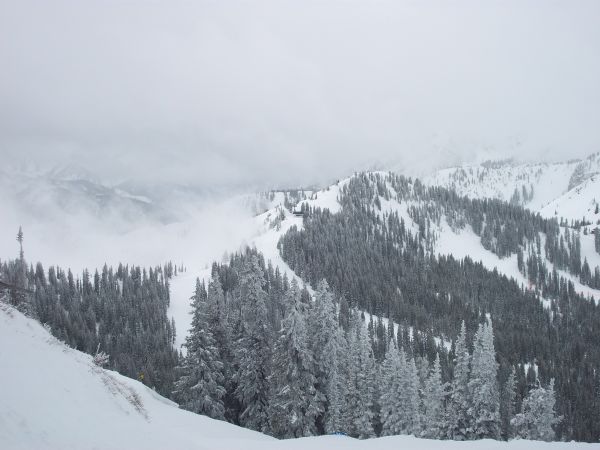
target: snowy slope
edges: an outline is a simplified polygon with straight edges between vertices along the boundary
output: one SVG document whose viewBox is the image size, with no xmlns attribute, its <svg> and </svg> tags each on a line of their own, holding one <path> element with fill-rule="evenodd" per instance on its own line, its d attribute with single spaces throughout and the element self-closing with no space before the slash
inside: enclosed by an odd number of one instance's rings
<svg viewBox="0 0 600 450">
<path fill-rule="evenodd" d="M 176 405 L 138 382 L 111 371 L 105 371 L 94 366 L 90 356 L 68 348 L 56 340 L 39 324 L 4 304 L 0 304 L 0 358 L 2 362 L 0 373 L 0 448 L 5 449 L 129 449 L 214 449 L 251 448 L 253 442 L 268 444 L 269 437 L 222 422 L 213 420 L 178 409 Z"/>
<path fill-rule="evenodd" d="M 600 225 L 600 206 L 598 212 L 595 211 L 600 202 L 600 175 L 594 175 L 577 186 L 554 199 L 539 210 L 540 214 L 545 217 L 555 217 L 560 220 L 561 216 L 570 220 L 581 220 L 584 218 L 593 224 Z"/>
<path fill-rule="evenodd" d="M 525 449 L 591 449 L 593 444 L 569 443 L 546 443 L 526 441 L 498 442 L 494 441 L 462 442 L 434 441 L 405 436 L 398 436 L 361 441 L 339 436 L 328 436 L 279 441 L 265 435 L 178 409 L 176 405 L 138 382 L 94 366 L 90 356 L 68 348 L 51 336 L 40 324 L 24 316 L 5 304 L 0 303 L 0 359 L 3 363 L 0 373 L 0 448 L 8 450 L 131 449 L 157 450 L 170 449 L 252 450 L 287 449 L 329 450 L 333 448 L 374 450 L 421 449 L 465 449 L 469 450 L 500 449 L 518 450 Z"/>
<path fill-rule="evenodd" d="M 437 185 L 456 190 L 461 195 L 465 195 L 471 198 L 496 198 L 510 202 L 516 187 L 520 194 L 524 185 L 528 192 L 533 185 L 534 190 L 533 198 L 524 205 L 533 210 L 538 210 L 567 191 L 570 178 L 578 163 L 577 161 L 563 163 L 547 164 L 526 164 L 520 165 L 509 162 L 486 164 L 468 165 L 440 170 L 423 178 L 424 183 L 431 185 Z"/>
<path fill-rule="evenodd" d="M 241 234 L 242 239 L 232 237 L 224 248 L 222 252 L 234 252 L 246 246 L 255 248 L 264 255 L 265 261 L 269 261 L 291 280 L 295 278 L 302 287 L 303 282 L 282 259 L 277 248 L 278 240 L 293 226 L 302 227 L 303 219 L 294 215 L 284 208 L 284 196 L 279 192 L 270 199 L 261 194 L 244 196 L 242 203 L 260 208 L 269 206 L 267 210 L 247 221 L 245 228 L 246 232 Z M 186 335 L 191 326 L 191 303 L 190 298 L 194 291 L 196 278 L 208 282 L 211 274 L 210 265 L 212 261 L 216 260 L 227 263 L 227 258 L 215 258 L 211 261 L 206 259 L 206 254 L 203 253 L 205 266 L 198 269 L 196 264 L 193 269 L 184 274 L 180 274 L 171 281 L 171 305 L 167 314 L 175 319 L 177 331 L 176 344 L 179 348 L 185 340 Z M 320 191 L 306 191 L 310 199 L 302 202 L 314 207 L 327 208 L 336 213 L 340 208 L 337 198 L 341 186 L 349 180 L 347 179 Z M 281 214 L 285 215 L 283 219 L 279 218 Z M 307 286 L 311 293 L 312 288 Z"/>
<path fill-rule="evenodd" d="M 458 259 L 468 256 L 481 263 L 490 270 L 496 269 L 499 273 L 514 279 L 522 286 L 528 286 L 529 282 L 518 270 L 516 254 L 506 258 L 500 258 L 482 246 L 480 239 L 469 226 L 455 231 L 443 219 L 440 224 L 432 223 L 432 231 L 437 237 L 434 250 L 435 254 L 444 255 L 452 255 Z M 283 273 L 302 282 L 282 259 L 276 246 L 281 236 L 292 226 L 302 228 L 303 220 L 283 208 L 283 196 L 277 196 L 268 203 L 271 208 L 253 219 L 252 230 L 245 241 L 231 247 L 228 251 L 234 251 L 244 245 L 254 247 L 264 254 L 265 260 L 269 261 Z M 169 314 L 175 317 L 177 329 L 177 343 L 182 344 L 191 322 L 190 307 L 190 297 L 193 293 L 196 276 L 207 281 L 211 271 L 207 268 L 175 278 L 172 283 L 171 308 Z M 340 211 L 341 206 L 338 201 L 339 190 L 353 177 L 349 177 L 320 191 L 312 192 L 308 200 L 301 201 L 298 205 L 305 204 L 311 207 L 326 208 L 335 213 Z M 408 229 L 415 233 L 419 230 L 408 212 L 412 203 L 395 199 L 386 200 L 380 196 L 381 212 L 396 212 L 405 222 Z M 577 163 L 566 163 L 554 165 L 536 165 L 538 172 L 541 167 L 546 167 L 546 171 L 540 172 L 539 179 L 544 179 L 551 185 L 551 178 L 558 173 L 565 177 Z M 600 264 L 600 256 L 595 251 L 592 235 L 585 236 L 581 233 L 582 249 L 582 258 L 586 256 L 592 269 Z M 600 301 L 600 292 L 581 284 L 576 277 L 559 270 L 559 274 L 572 281 L 577 291 L 586 297 L 590 296 Z M 546 259 L 547 266 L 552 270 L 553 264 Z M 546 307 L 550 305 L 549 301 L 541 299 Z M 282 220 L 278 218 L 282 212 L 285 216 Z M 380 175 L 387 176 L 385 172 L 376 172 Z"/>
<path fill-rule="evenodd" d="M 573 160 L 557 163 L 518 164 L 512 161 L 488 162 L 481 164 L 471 164 L 439 170 L 422 178 L 424 183 L 455 189 L 459 194 L 474 198 L 495 198 L 510 201 L 516 189 L 519 193 L 521 204 L 526 207 L 547 217 L 563 217 L 569 220 L 581 220 L 584 216 L 591 220 L 595 206 L 600 200 L 600 154 L 596 153 L 583 160 Z M 528 194 L 534 193 L 531 197 L 523 198 L 523 187 Z"/>
</svg>

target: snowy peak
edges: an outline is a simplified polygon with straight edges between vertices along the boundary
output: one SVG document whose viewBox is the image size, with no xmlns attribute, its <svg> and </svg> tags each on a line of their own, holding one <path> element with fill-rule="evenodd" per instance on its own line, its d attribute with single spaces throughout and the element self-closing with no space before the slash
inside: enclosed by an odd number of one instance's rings
<svg viewBox="0 0 600 450">
<path fill-rule="evenodd" d="M 595 213 L 595 205 L 599 202 L 600 153 L 595 153 L 583 160 L 572 160 L 556 163 L 537 163 L 518 164 L 511 160 L 499 161 L 488 161 L 481 164 L 466 165 L 439 170 L 423 178 L 424 184 L 440 186 L 455 190 L 458 194 L 474 198 L 495 198 L 524 206 L 547 217 L 563 217 L 568 220 L 592 220 Z"/>
</svg>

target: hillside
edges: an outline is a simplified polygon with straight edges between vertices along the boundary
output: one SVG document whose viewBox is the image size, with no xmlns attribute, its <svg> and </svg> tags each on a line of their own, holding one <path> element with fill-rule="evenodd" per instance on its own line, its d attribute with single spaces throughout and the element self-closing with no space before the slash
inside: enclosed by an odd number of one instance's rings
<svg viewBox="0 0 600 450">
<path fill-rule="evenodd" d="M 400 436 L 362 441 L 336 436 L 330 436 L 282 441 L 223 422 L 210 419 L 178 409 L 174 403 L 160 396 L 140 383 L 94 365 L 90 356 L 68 348 L 51 336 L 39 323 L 27 318 L 6 304 L 0 303 L 0 357 L 4 363 L 0 375 L 0 400 L 0 447 L 9 450 L 123 449 L 228 449 L 328 449 L 332 447 L 343 449 L 388 449 L 407 448 L 432 450 L 445 448 L 477 450 L 482 449 L 588 449 L 591 445 L 572 443 L 546 443 L 526 441 L 501 442 L 485 441 L 464 443 L 432 441 Z"/>
<path fill-rule="evenodd" d="M 120 449 L 124 448 L 157 449 L 173 448 L 206 449 L 253 448 L 253 441 L 259 449 L 272 438 L 245 429 L 180 410 L 175 404 L 138 382 L 114 372 L 101 369 L 93 364 L 92 357 L 69 348 L 54 338 L 37 322 L 24 316 L 4 303 L 0 303 L 0 357 L 3 362 L 0 376 L 0 447 L 7 450 L 30 449 Z"/>
<path fill-rule="evenodd" d="M 425 184 L 453 189 L 459 194 L 474 198 L 497 198 L 508 202 L 512 201 L 540 213 L 545 217 L 565 218 L 569 221 L 585 218 L 595 223 L 600 218 L 594 209 L 600 200 L 600 154 L 596 153 L 582 160 L 573 160 L 556 163 L 532 163 L 520 164 L 510 160 L 496 162 L 490 161 L 480 164 L 471 164 L 439 170 L 423 178 Z"/>
<path fill-rule="evenodd" d="M 145 259 L 157 254 L 156 249 L 173 249 L 186 269 L 171 280 L 171 302 L 166 315 L 174 317 L 177 329 L 176 348 L 183 343 L 191 324 L 190 301 L 197 277 L 209 281 L 212 262 L 227 263 L 232 254 L 248 246 L 253 247 L 282 274 L 297 280 L 312 293 L 319 280 L 326 277 L 337 294 L 344 296 L 363 311 L 367 320 L 393 322 L 395 330 L 427 344 L 418 351 L 433 355 L 439 350 L 447 357 L 461 320 L 466 320 L 470 329 L 474 329 L 482 314 L 492 314 L 500 336 L 498 343 L 505 377 L 508 364 L 518 366 L 522 382 L 540 376 L 545 383 L 553 375 L 557 357 L 562 368 L 574 366 L 565 358 L 578 356 L 577 349 L 594 337 L 595 312 L 589 309 L 586 297 L 600 298 L 595 279 L 582 279 L 576 271 L 586 258 L 593 271 L 600 263 L 600 257 L 594 249 L 593 236 L 532 216 L 519 206 L 496 201 L 467 200 L 444 189 L 429 190 L 421 183 L 382 172 L 359 173 L 319 191 L 266 193 L 237 197 L 221 207 L 218 214 L 204 214 L 189 222 L 147 227 L 122 236 L 128 254 Z M 372 269 L 371 264 L 396 251 L 405 252 L 408 264 L 393 259 L 393 265 L 401 271 L 391 275 L 384 266 L 364 278 L 364 271 Z M 569 325 L 554 330 L 547 320 L 559 322 L 569 305 L 564 304 L 564 295 L 574 302 L 574 314 L 582 327 L 575 335 Z M 330 271 L 318 240 L 336 234 L 343 239 L 328 249 L 342 278 Z M 370 243 L 377 252 L 382 242 L 388 249 L 384 254 L 373 253 L 370 261 L 353 261 L 353 250 L 371 251 L 356 244 Z M 579 417 L 569 416 L 569 420 L 581 421 L 577 438 L 590 439 L 586 405 Z M 570 285 L 567 293 L 566 286 L 547 279 L 554 273 Z M 547 337 L 556 332 L 564 339 L 561 346 Z M 309 241 L 293 241 L 306 232 L 311 233 Z M 379 279 L 380 274 L 401 277 L 396 281 Z M 581 377 L 578 373 L 563 372 L 563 379 Z M 531 331 L 541 324 L 545 327 L 539 336 Z M 577 368 L 587 377 L 589 366 Z M 336 254 L 340 247 L 349 250 L 347 254 Z M 578 254 L 574 249 L 576 241 L 582 245 Z M 458 270 L 458 264 L 464 264 L 463 273 Z M 182 245 L 172 246 L 173 238 Z M 411 271 L 421 266 L 423 272 Z M 252 218 L 251 211 L 260 213 Z M 68 260 L 68 250 L 62 257 Z M 584 382 L 594 383 L 592 377 Z M 579 384 L 566 385 L 570 389 Z"/>
</svg>

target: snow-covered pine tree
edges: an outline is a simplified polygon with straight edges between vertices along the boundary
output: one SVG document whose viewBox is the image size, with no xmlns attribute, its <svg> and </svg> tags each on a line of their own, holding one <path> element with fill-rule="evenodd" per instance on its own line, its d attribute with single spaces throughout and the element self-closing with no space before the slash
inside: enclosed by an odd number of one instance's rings
<svg viewBox="0 0 600 450">
<path fill-rule="evenodd" d="M 231 338 L 227 320 L 224 294 L 218 274 L 214 274 L 208 284 L 207 301 L 207 318 L 210 329 L 215 339 L 217 348 L 222 361 L 227 360 L 228 363 L 231 358 Z"/>
<path fill-rule="evenodd" d="M 256 256 L 252 256 L 250 260 L 244 263 L 240 275 L 239 299 L 241 307 L 241 334 L 236 344 L 235 357 L 238 364 L 238 368 L 235 379 L 237 383 L 235 394 L 240 402 L 242 408 L 239 419 L 240 425 L 258 431 L 265 432 L 269 430 L 268 410 L 269 388 L 269 379 L 271 372 L 271 342 L 266 303 L 266 292 L 262 289 L 265 282 L 262 269 Z"/>
<path fill-rule="evenodd" d="M 354 313 L 352 328 L 350 332 L 349 349 L 351 353 L 348 369 L 348 407 L 347 411 L 351 428 L 350 434 L 362 439 L 374 436 L 373 422 L 374 416 L 373 410 L 374 406 L 374 355 L 369 340 L 367 329 L 359 314 Z"/>
<path fill-rule="evenodd" d="M 408 434 L 419 435 L 421 428 L 420 401 L 419 390 L 420 383 L 417 368 L 413 357 L 408 357 L 401 347 L 399 354 L 401 369 L 401 377 L 399 397 L 399 410 L 398 412 L 400 424 L 400 434 Z"/>
<path fill-rule="evenodd" d="M 336 323 L 334 339 L 335 343 L 332 347 L 333 351 L 332 356 L 332 365 L 328 375 L 327 383 L 325 392 L 327 401 L 327 409 L 325 414 L 324 429 L 326 433 L 344 432 L 347 428 L 344 418 L 346 409 L 345 397 L 346 398 L 346 381 L 345 376 L 347 372 L 347 351 L 346 353 L 347 343 L 343 331 Z"/>
<path fill-rule="evenodd" d="M 294 288 L 295 296 L 287 299 L 293 303 L 288 304 L 288 313 L 282 321 L 282 327 L 275 345 L 272 382 L 273 394 L 269 408 L 269 417 L 272 433 L 276 436 L 283 438 L 292 438 L 315 435 L 317 433 L 316 420 L 321 413 L 324 402 L 324 395 L 317 391 L 315 387 L 316 382 L 314 358 L 309 348 L 307 330 L 304 314 L 304 306 L 301 302 L 299 291 Z"/>
<path fill-rule="evenodd" d="M 506 381 L 503 386 L 500 399 L 501 433 L 503 438 L 507 440 L 513 437 L 513 431 L 511 421 L 514 415 L 516 392 L 516 375 L 515 368 L 513 367 Z"/>
<path fill-rule="evenodd" d="M 223 370 L 223 366 L 220 361 L 214 338 L 208 326 L 207 301 L 205 286 L 197 279 L 195 293 L 193 297 L 193 316 L 191 329 L 184 345 L 187 349 L 187 354 L 179 368 L 181 375 L 175 384 L 174 396 L 180 403 L 181 408 L 217 419 L 224 419 L 224 411 L 223 398 L 225 394 Z"/>
<path fill-rule="evenodd" d="M 523 401 L 522 412 L 516 415 L 511 421 L 511 425 L 514 427 L 516 436 L 526 439 L 548 441 L 554 440 L 555 436 L 553 426 L 560 422 L 561 418 L 556 416 L 554 408 L 555 408 L 554 378 L 549 383 L 548 389 L 539 385 L 531 390 Z"/>
<path fill-rule="evenodd" d="M 468 391 L 470 355 L 467 347 L 465 322 L 463 321 L 461 325 L 461 330 L 455 344 L 454 371 L 454 376 L 451 384 L 451 388 L 446 417 L 447 424 L 446 437 L 450 439 L 459 440 L 466 440 L 470 429 L 469 417 L 467 412 L 469 407 L 468 400 L 469 396 Z"/>
<path fill-rule="evenodd" d="M 400 434 L 402 429 L 402 425 L 400 421 L 401 408 L 400 401 L 401 385 L 404 368 L 401 363 L 399 354 L 393 340 L 388 347 L 383 361 L 381 365 L 381 381 L 380 379 L 381 392 L 379 401 L 381 409 L 380 411 L 381 431 L 381 436 L 388 436 Z"/>
<path fill-rule="evenodd" d="M 493 331 L 491 319 L 488 319 L 485 324 L 480 324 L 474 340 L 470 379 L 468 385 L 470 400 L 469 414 L 473 419 L 470 437 L 474 439 L 480 439 L 485 438 L 498 439 L 500 435 L 499 394 L 497 375 L 498 365 L 495 358 L 495 352 L 493 340 Z"/>
<path fill-rule="evenodd" d="M 342 408 L 340 397 L 342 388 L 341 383 L 339 361 L 341 357 L 341 340 L 343 336 L 340 332 L 336 314 L 336 308 L 333 300 L 333 296 L 326 281 L 322 280 L 316 288 L 314 304 L 309 313 L 309 337 L 310 347 L 315 359 L 315 365 L 316 387 L 323 402 L 322 408 L 324 415 L 318 419 L 318 426 L 331 432 L 340 431 Z"/>
<path fill-rule="evenodd" d="M 228 320 L 224 294 L 218 273 L 215 272 L 208 284 L 207 297 L 207 317 L 209 328 L 214 337 L 218 354 L 223 365 L 223 374 L 225 378 L 224 386 L 227 391 L 223 399 L 225 409 L 225 419 L 232 421 L 237 420 L 238 408 L 237 400 L 233 394 L 235 389 L 234 378 L 234 372 L 233 339 Z"/>
<path fill-rule="evenodd" d="M 444 429 L 446 428 L 445 423 L 444 398 L 444 387 L 442 383 L 439 357 L 438 353 L 425 384 L 423 395 L 423 411 L 422 422 L 423 430 L 420 436 L 432 439 L 437 439 L 441 437 Z"/>
</svg>

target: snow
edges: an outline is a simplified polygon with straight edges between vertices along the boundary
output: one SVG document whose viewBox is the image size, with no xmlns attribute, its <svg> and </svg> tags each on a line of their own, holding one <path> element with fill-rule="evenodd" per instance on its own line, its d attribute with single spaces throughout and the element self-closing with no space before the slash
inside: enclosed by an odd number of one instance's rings
<svg viewBox="0 0 600 450">
<path fill-rule="evenodd" d="M 515 189 L 521 194 L 523 185 L 528 191 L 533 185 L 534 197 L 523 206 L 548 218 L 555 217 L 559 220 L 562 216 L 568 220 L 580 220 L 585 217 L 595 223 L 600 219 L 600 214 L 595 214 L 595 206 L 600 200 L 600 158 L 596 153 L 583 160 L 573 160 L 557 163 L 517 164 L 510 162 L 487 168 L 484 164 L 471 164 L 439 170 L 424 177 L 423 182 L 429 185 L 436 185 L 455 189 L 459 194 L 474 198 L 482 198 L 487 197 L 510 201 Z M 572 176 L 578 166 L 583 171 L 578 185 L 570 186 Z"/>
<path fill-rule="evenodd" d="M 532 184 L 534 188 L 534 198 L 525 206 L 536 211 L 567 191 L 570 178 L 579 161 L 572 161 L 563 163 L 520 164 L 520 165 L 508 163 L 493 167 L 486 167 L 482 164 L 468 165 L 440 170 L 422 179 L 425 184 L 442 186 L 456 189 L 460 195 L 465 195 L 471 198 L 482 198 L 487 197 L 510 201 L 516 187 L 521 192 L 523 185 L 529 190 Z"/>
<path fill-rule="evenodd" d="M 175 348 L 180 349 L 191 327 L 192 318 L 191 309 L 191 297 L 194 293 L 196 278 L 207 279 L 210 277 L 210 269 L 208 268 L 200 272 L 185 272 L 173 277 L 170 281 L 170 303 L 167 315 L 175 320 L 176 332 Z"/>
<path fill-rule="evenodd" d="M 338 197 L 341 189 L 349 182 L 352 177 L 349 177 L 332 185 L 327 188 L 313 193 L 313 198 L 300 202 L 300 204 L 304 203 L 313 208 L 317 207 L 323 209 L 329 209 L 331 213 L 336 213 L 341 210 L 341 206 L 338 200 Z"/>
<path fill-rule="evenodd" d="M 222 246 L 221 252 L 226 251 L 233 252 L 242 249 L 246 246 L 256 249 L 263 254 L 266 262 L 270 261 L 274 268 L 279 268 L 282 275 L 286 273 L 290 280 L 296 279 L 301 287 L 305 284 L 280 256 L 277 244 L 280 238 L 294 225 L 301 229 L 303 225 L 303 218 L 293 215 L 283 207 L 284 197 L 283 193 L 276 192 L 272 201 L 263 195 L 245 196 L 238 198 L 235 204 L 241 204 L 250 205 L 253 210 L 261 209 L 265 206 L 270 206 L 268 210 L 249 220 L 235 215 L 234 220 L 241 221 L 244 227 L 236 228 L 237 233 L 232 235 L 225 245 L 224 239 L 217 239 Z M 199 255 L 195 264 L 184 275 L 180 274 L 171 280 L 171 304 L 168 312 L 169 316 L 174 318 L 176 326 L 176 347 L 180 348 L 184 341 L 191 324 L 191 305 L 190 298 L 194 291 L 196 277 L 207 282 L 210 276 L 210 264 L 216 260 L 227 261 L 216 257 L 215 252 L 202 251 L 202 247 L 198 246 Z M 347 178 L 325 189 L 316 192 L 304 191 L 313 198 L 299 202 L 314 207 L 327 208 L 334 212 L 338 212 L 341 208 L 338 199 L 339 191 L 351 178 Z M 273 226 L 281 210 L 286 215 L 278 226 Z M 306 285 L 309 292 L 313 294 L 312 286 Z M 189 266 L 189 257 L 184 261 L 184 265 Z M 210 235 L 205 235 L 203 239 L 210 239 Z M 199 268 L 198 261 L 205 265 Z"/>
<path fill-rule="evenodd" d="M 600 176 L 597 175 L 585 181 L 580 185 L 575 187 L 569 191 L 555 198 L 545 206 L 539 210 L 541 215 L 548 218 L 555 217 L 560 220 L 561 216 L 569 220 L 580 220 L 584 217 L 588 220 L 595 224 L 600 220 L 600 212 L 595 214 L 595 207 L 600 201 Z"/>
<path fill-rule="evenodd" d="M 549 443 L 519 440 L 507 442 L 489 440 L 473 441 L 440 441 L 416 438 L 411 436 L 395 436 L 372 439 L 362 441 L 340 436 L 322 436 L 317 437 L 297 439 L 285 441 L 285 445 L 280 447 L 291 450 L 296 449 L 326 450 L 337 449 L 360 450 L 397 450 L 401 449 L 414 450 L 506 450 L 528 450 L 549 449 L 549 450 L 582 448 L 591 449 L 594 444 L 574 443 Z"/>
<path fill-rule="evenodd" d="M 418 224 L 410 217 L 409 210 L 412 205 L 413 207 L 413 202 L 408 202 L 404 201 L 400 202 L 396 199 L 392 199 L 388 200 L 382 197 L 379 198 L 381 205 L 381 210 L 379 213 L 380 217 L 383 217 L 383 212 L 392 213 L 397 213 L 399 218 L 403 220 L 405 224 L 406 229 L 414 235 L 416 235 L 419 230 Z"/>
<path fill-rule="evenodd" d="M 144 203 L 148 203 L 148 204 L 152 203 L 152 200 L 145 196 L 141 195 L 135 195 L 118 188 L 114 188 L 115 192 L 122 197 L 129 199 L 138 201 Z"/>
<path fill-rule="evenodd" d="M 277 214 L 276 210 L 271 210 L 261 215 L 256 218 L 257 223 L 260 228 L 254 237 L 250 239 L 250 246 L 255 248 L 263 254 L 266 262 L 271 261 L 274 268 L 279 268 L 282 275 L 286 273 L 290 280 L 296 278 L 301 287 L 303 283 L 301 280 L 282 259 L 277 248 L 277 244 L 280 238 L 294 225 L 301 229 L 303 225 L 303 218 L 295 216 L 283 208 L 282 210 L 285 214 L 285 218 L 281 223 L 278 229 L 271 226 L 271 221 Z"/>
<path fill-rule="evenodd" d="M 450 449 L 465 450 L 504 449 L 510 450 L 533 449 L 591 449 L 594 444 L 572 443 L 546 443 L 527 441 L 498 442 L 489 440 L 465 442 L 435 441 L 406 436 L 397 436 L 360 441 L 342 436 L 326 436 L 279 441 L 262 434 L 181 410 L 171 401 L 162 397 L 139 382 L 94 366 L 90 356 L 69 348 L 55 339 L 37 322 L 24 316 L 8 305 L 0 303 L 0 360 L 4 363 L 0 372 L 0 448 L 13 450 L 44 449 L 52 450 L 121 449 L 125 448 L 151 450 L 175 449 L 197 450 L 244 449 L 251 450 L 300 449 L 321 450 L 340 449 L 389 450 L 401 448 L 420 450 Z"/>
<path fill-rule="evenodd" d="M 139 382 L 94 366 L 90 356 L 68 348 L 51 336 L 39 323 L 27 318 L 6 305 L 0 303 L 0 358 L 3 364 L 0 374 L 0 449 L 107 449 L 142 448 L 146 450 L 172 448 L 197 449 L 259 448 L 273 439 L 258 433 L 178 409 L 175 404 L 157 394 Z"/>
<path fill-rule="evenodd" d="M 528 286 L 529 282 L 525 276 L 518 271 L 517 255 L 514 254 L 509 257 L 501 258 L 492 252 L 485 249 L 481 244 L 481 239 L 472 229 L 470 225 L 466 225 L 463 229 L 453 231 L 444 218 L 443 218 L 437 231 L 438 235 L 435 247 L 437 253 L 441 255 L 451 255 L 456 259 L 462 259 L 468 256 L 476 262 L 481 262 L 483 266 L 490 270 L 496 269 L 499 273 L 515 280 L 519 285 Z M 550 308 L 550 301 L 545 299 L 541 299 L 543 304 L 546 308 Z"/>
<path fill-rule="evenodd" d="M 564 270 L 557 270 L 558 275 L 573 283 L 575 291 L 587 298 L 594 298 L 597 303 L 600 301 L 600 290 L 593 289 L 583 284 L 578 280 L 580 279 Z M 554 268 L 554 264 L 548 260 L 544 255 L 543 259 L 549 271 L 552 272 Z M 545 248 L 546 238 L 546 234 L 540 233 L 541 248 Z M 564 236 L 564 228 L 560 230 Z M 592 274 L 595 266 L 591 266 Z M 582 263 L 584 254 L 582 249 Z M 589 252 L 589 248 L 586 248 L 586 252 Z M 594 262 L 597 258 L 593 258 Z M 586 237 L 582 235 L 581 237 Z"/>
<path fill-rule="evenodd" d="M 518 270 L 517 255 L 513 254 L 509 257 L 501 258 L 492 252 L 485 249 L 481 244 L 480 238 L 472 229 L 470 225 L 466 225 L 465 228 L 455 231 L 451 229 L 444 218 L 440 223 L 440 227 L 434 230 L 438 235 L 435 247 L 436 252 L 441 255 L 452 255 L 456 259 L 461 259 L 468 256 L 476 262 L 480 262 L 490 270 L 496 269 L 499 273 L 513 279 L 522 286 L 528 286 L 530 281 Z M 578 278 L 562 270 L 557 270 L 558 274 L 573 283 L 575 290 L 586 298 L 592 297 L 598 302 L 600 298 L 600 290 L 593 289 L 581 283 Z M 600 255 L 595 254 L 593 239 L 593 235 L 582 236 L 582 257 L 586 256 L 590 265 L 593 270 L 600 260 Z M 549 270 L 553 271 L 554 265 L 548 259 L 542 256 Z M 546 308 L 550 308 L 550 300 L 540 298 Z M 545 242 L 545 235 L 541 233 L 541 247 L 544 248 Z M 585 237 L 585 251 L 583 243 Z"/>
<path fill-rule="evenodd" d="M 591 233 L 586 234 L 579 233 L 581 245 L 581 253 L 582 263 L 586 258 L 592 270 L 592 274 L 595 267 L 600 266 L 600 254 L 595 250 L 595 246 L 594 241 L 595 235 Z"/>
</svg>

